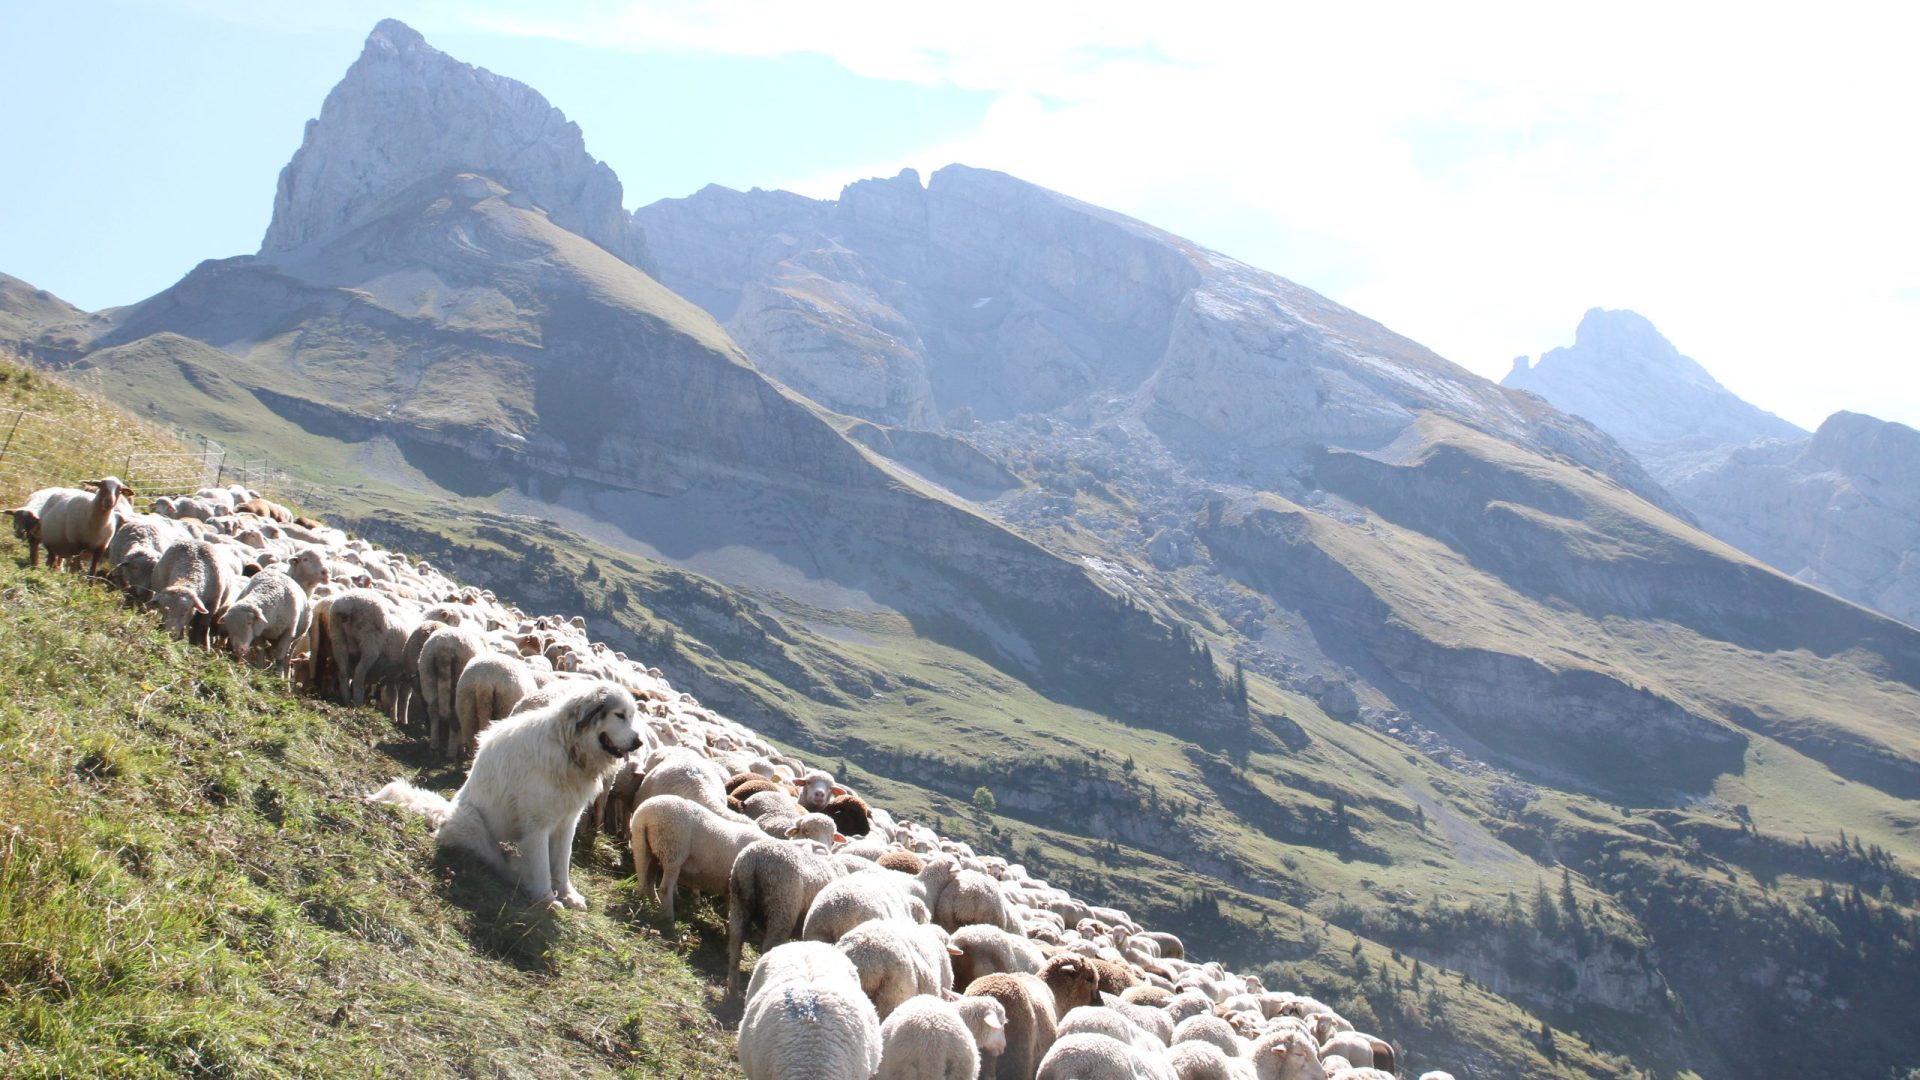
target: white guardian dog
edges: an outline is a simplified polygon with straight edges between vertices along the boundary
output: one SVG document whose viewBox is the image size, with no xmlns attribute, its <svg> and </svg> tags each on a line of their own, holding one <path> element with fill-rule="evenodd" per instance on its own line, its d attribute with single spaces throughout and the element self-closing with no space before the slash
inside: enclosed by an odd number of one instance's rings
<svg viewBox="0 0 1920 1080">
<path fill-rule="evenodd" d="M 369 796 L 367 801 L 401 806 L 428 817 L 439 844 L 475 852 L 537 903 L 555 901 L 584 911 L 587 902 L 570 882 L 570 860 L 576 823 L 600 788 L 601 781 L 646 740 L 636 723 L 636 704 L 627 690 L 611 682 L 593 682 L 545 706 L 505 718 L 479 734 L 478 746 L 467 780 L 451 800 L 398 779 Z"/>
</svg>

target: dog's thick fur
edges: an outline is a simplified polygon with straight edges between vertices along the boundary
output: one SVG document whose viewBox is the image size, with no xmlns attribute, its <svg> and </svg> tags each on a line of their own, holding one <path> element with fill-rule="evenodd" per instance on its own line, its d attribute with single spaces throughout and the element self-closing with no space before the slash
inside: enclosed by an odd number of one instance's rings
<svg viewBox="0 0 1920 1080">
<path fill-rule="evenodd" d="M 570 882 L 570 860 L 576 824 L 605 776 L 643 742 L 632 696 L 613 682 L 592 682 L 542 708 L 502 719 L 480 734 L 478 748 L 466 782 L 451 800 L 397 779 L 368 797 L 369 801 L 403 806 L 428 817 L 440 845 L 458 847 L 478 855 L 536 902 L 552 900 L 583 910 L 587 903 Z"/>
</svg>

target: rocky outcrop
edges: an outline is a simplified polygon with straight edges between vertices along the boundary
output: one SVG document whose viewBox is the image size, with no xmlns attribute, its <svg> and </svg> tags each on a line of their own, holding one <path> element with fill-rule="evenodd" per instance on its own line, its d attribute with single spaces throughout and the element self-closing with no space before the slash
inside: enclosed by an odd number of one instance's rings
<svg viewBox="0 0 1920 1080">
<path fill-rule="evenodd" d="M 1767 440 L 1720 450 L 1673 483 L 1673 490 L 1711 531 L 1797 578 L 1916 626 L 1920 624 L 1920 433 L 1909 427 L 1848 411 L 1828 417 L 1811 439 Z"/>
<path fill-rule="evenodd" d="M 1526 357 L 1517 358 L 1501 385 L 1538 394 L 1562 410 L 1586 418 L 1627 447 L 1665 484 L 1685 472 L 1691 460 L 1720 446 L 1768 438 L 1792 438 L 1806 435 L 1800 428 L 1747 402 L 1723 387 L 1701 364 L 1683 355 L 1644 317 L 1632 311 L 1593 308 L 1580 321 L 1573 346 L 1549 350 L 1530 366 Z"/>
<path fill-rule="evenodd" d="M 643 246 L 622 207 L 622 185 L 609 167 L 587 154 L 580 129 L 529 86 L 456 60 L 435 49 L 407 25 L 388 18 L 373 28 L 357 61 L 327 97 L 318 118 L 308 122 L 301 147 L 280 174 L 272 219 L 260 248 L 263 256 L 288 251 L 341 233 L 380 215 L 388 202 L 422 180 L 452 171 L 472 171 L 489 177 L 544 209 L 555 223 L 589 239 L 631 264 L 644 264 Z"/>
</svg>

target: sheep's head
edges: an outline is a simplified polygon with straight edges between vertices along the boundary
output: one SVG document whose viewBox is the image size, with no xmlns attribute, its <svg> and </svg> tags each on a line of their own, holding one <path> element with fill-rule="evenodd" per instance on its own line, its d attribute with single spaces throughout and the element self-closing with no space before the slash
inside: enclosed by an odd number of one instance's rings
<svg viewBox="0 0 1920 1080">
<path fill-rule="evenodd" d="M 1006 1013 L 1004 1004 L 994 997 L 983 996 L 963 996 L 956 1004 L 981 1053 L 992 1059 L 1006 1050 Z"/>
<path fill-rule="evenodd" d="M 40 516 L 36 510 L 25 507 L 8 510 L 7 513 L 12 517 L 15 536 L 21 540 L 35 539 L 39 536 Z"/>
<path fill-rule="evenodd" d="M 1254 1060 L 1257 1075 L 1264 1080 L 1327 1080 L 1327 1072 L 1321 1065 L 1316 1045 L 1309 1035 L 1294 1028 L 1286 1028 L 1266 1034 L 1254 1043 L 1249 1056 Z"/>
<path fill-rule="evenodd" d="M 795 782 L 798 796 L 802 804 L 810 810 L 817 811 L 823 809 L 834 796 L 848 793 L 846 789 L 836 783 L 830 774 L 818 769 L 808 770 L 803 778 Z"/>
<path fill-rule="evenodd" d="M 784 831 L 787 838 L 813 841 L 828 846 L 846 841 L 846 837 L 838 832 L 831 818 L 818 814 L 809 814 L 802 817 Z"/>
<path fill-rule="evenodd" d="M 1092 963 L 1086 958 L 1073 955 L 1060 955 L 1049 960 L 1041 973 L 1042 980 L 1054 991 L 1058 1015 L 1063 1016 L 1073 1008 L 1092 1003 L 1098 991 L 1098 975 Z"/>
<path fill-rule="evenodd" d="M 226 635 L 232 652 L 235 657 L 244 661 L 252 651 L 254 644 L 267 626 L 267 617 L 258 608 L 248 605 L 227 609 L 221 620 L 222 628 Z"/>
<path fill-rule="evenodd" d="M 210 613 L 203 602 L 186 584 L 176 584 L 155 594 L 152 600 L 153 605 L 161 613 L 163 629 L 177 636 L 184 636 L 194 617 Z"/>
</svg>

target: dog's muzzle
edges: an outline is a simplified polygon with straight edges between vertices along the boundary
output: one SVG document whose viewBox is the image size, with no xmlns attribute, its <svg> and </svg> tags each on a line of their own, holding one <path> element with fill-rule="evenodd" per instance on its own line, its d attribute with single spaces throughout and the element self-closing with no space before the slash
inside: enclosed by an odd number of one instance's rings
<svg viewBox="0 0 1920 1080">
<path fill-rule="evenodd" d="M 631 745 L 624 748 L 618 748 L 605 731 L 599 733 L 598 740 L 599 744 L 606 753 L 616 758 L 625 756 L 640 748 L 641 741 L 637 736 Z"/>
</svg>

